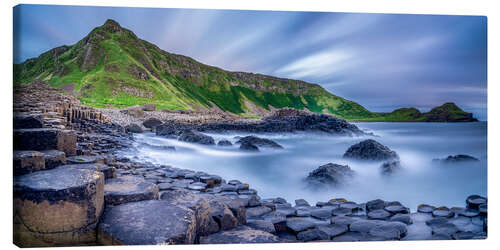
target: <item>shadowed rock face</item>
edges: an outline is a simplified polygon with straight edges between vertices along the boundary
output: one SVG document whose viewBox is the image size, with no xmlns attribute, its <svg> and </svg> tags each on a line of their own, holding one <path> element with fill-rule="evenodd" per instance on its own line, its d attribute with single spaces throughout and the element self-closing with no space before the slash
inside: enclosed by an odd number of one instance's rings
<svg viewBox="0 0 500 250">
<path fill-rule="evenodd" d="M 278 243 L 280 242 L 278 237 L 274 235 L 264 231 L 253 229 L 249 227 L 245 226 L 239 226 L 238 228 L 231 230 L 227 231 L 223 231 L 204 237 L 200 237 L 200 244 L 241 244 L 262 243 Z"/>
<path fill-rule="evenodd" d="M 399 159 L 397 153 L 391 150 L 387 147 L 372 139 L 368 139 L 361 142 L 352 146 L 347 150 L 343 156 L 345 158 L 349 158 L 363 160 L 372 160 L 379 161 L 395 159 Z"/>
<path fill-rule="evenodd" d="M 461 154 L 457 155 L 450 155 L 446 158 L 442 159 L 433 159 L 433 161 L 438 162 L 447 163 L 451 163 L 470 162 L 476 162 L 480 160 L 476 158 L 469 155 Z"/>
<path fill-rule="evenodd" d="M 332 185 L 339 185 L 343 184 L 346 180 L 354 175 L 354 171 L 350 169 L 350 167 L 346 165 L 342 165 L 330 163 L 319 167 L 313 171 L 309 173 L 308 177 L 306 179 L 310 184 L 317 185 L 325 185 L 323 184 Z"/>
<path fill-rule="evenodd" d="M 283 147 L 279 144 L 271 140 L 254 136 L 247 136 L 238 140 L 236 143 L 239 143 L 244 144 L 242 143 L 249 144 L 247 143 L 252 144 L 260 147 L 264 147 L 277 148 L 282 149 Z"/>
<path fill-rule="evenodd" d="M 179 135 L 179 140 L 187 142 L 197 143 L 201 144 L 210 145 L 216 144 L 213 138 L 207 135 L 205 135 L 197 131 L 193 130 L 187 130 L 183 132 L 182 132 L 180 136 Z"/>
<path fill-rule="evenodd" d="M 18 129 L 14 130 L 14 149 L 23 150 L 57 150 L 62 151 L 66 153 L 66 155 L 71 156 L 76 154 L 76 143 L 77 137 L 74 131 L 68 130 L 62 130 L 50 128 L 36 128 L 34 129 Z"/>
<path fill-rule="evenodd" d="M 88 244 L 95 241 L 95 226 L 104 206 L 103 196 L 104 178 L 103 174 L 96 171 L 77 169 L 56 169 L 41 171 L 17 177 L 14 180 L 14 220 L 18 223 L 14 223 L 14 241 L 17 245 L 26 247 L 43 246 L 60 246 Z"/>
<path fill-rule="evenodd" d="M 196 235 L 196 220 L 195 213 L 187 207 L 171 205 L 168 201 L 151 200 L 149 201 L 142 201 L 123 204 L 106 210 L 101 221 L 98 226 L 98 242 L 103 245 L 148 245 L 171 244 L 194 244 Z"/>
<path fill-rule="evenodd" d="M 40 170 L 45 169 L 45 161 L 44 154 L 36 151 L 14 151 L 13 159 L 14 161 L 14 175 L 16 176 L 25 174 Z"/>
</svg>

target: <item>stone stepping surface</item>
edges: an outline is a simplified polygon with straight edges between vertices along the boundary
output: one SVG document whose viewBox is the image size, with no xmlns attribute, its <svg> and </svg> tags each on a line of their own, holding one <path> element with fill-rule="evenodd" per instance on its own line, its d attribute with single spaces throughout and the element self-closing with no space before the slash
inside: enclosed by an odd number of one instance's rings
<svg viewBox="0 0 500 250">
<path fill-rule="evenodd" d="M 50 170 L 40 171 L 14 178 L 14 243 L 19 246 L 24 247 L 55 246 L 73 246 L 91 244 L 95 241 L 95 226 L 104 207 L 104 176 L 100 172 L 83 169 L 67 169 L 58 168 Z"/>
<path fill-rule="evenodd" d="M 171 244 L 194 244 L 196 236 L 196 220 L 195 213 L 186 207 L 173 205 L 166 201 L 152 200 L 144 201 L 132 202 L 112 207 L 106 210 L 101 221 L 98 226 L 98 233 L 97 235 L 98 243 L 102 245 L 148 245 Z"/>
<path fill-rule="evenodd" d="M 253 229 L 253 228 L 245 226 L 240 226 L 236 228 L 228 231 L 223 231 L 204 237 L 200 237 L 200 244 L 237 244 L 266 243 L 279 243 L 280 241 L 278 237 L 265 231 Z"/>
<path fill-rule="evenodd" d="M 48 169 L 52 169 L 59 166 L 64 165 L 67 163 L 66 159 L 66 155 L 64 152 L 56 150 L 45 150 L 40 153 L 44 154 L 45 164 L 45 168 Z"/>
<path fill-rule="evenodd" d="M 470 195 L 466 200 L 467 208 L 478 210 L 480 205 L 485 204 L 487 203 L 487 199 L 484 197 L 477 195 Z"/>
<path fill-rule="evenodd" d="M 18 113 L 14 115 L 14 128 L 17 129 L 43 128 L 43 118 L 41 114 L 40 114 L 19 113 Z"/>
<path fill-rule="evenodd" d="M 117 178 L 116 168 L 100 163 L 96 163 L 94 164 L 72 164 L 60 166 L 60 168 L 64 168 L 83 169 L 87 169 L 95 171 L 103 172 L 105 179 Z"/>
<path fill-rule="evenodd" d="M 101 159 L 95 156 L 85 156 L 81 155 L 83 156 L 75 156 L 67 157 L 67 159 L 66 159 L 69 164 L 91 164 L 96 163 Z"/>
<path fill-rule="evenodd" d="M 450 218 L 454 217 L 455 213 L 450 209 L 446 207 L 437 207 L 432 213 L 433 216 L 437 217 L 441 217 Z"/>
<path fill-rule="evenodd" d="M 421 213 L 432 213 L 436 207 L 425 204 L 422 204 L 418 206 L 417 211 Z"/>
<path fill-rule="evenodd" d="M 32 128 L 28 129 L 14 129 L 14 149 L 19 150 L 57 150 L 65 152 L 67 156 L 72 156 L 76 155 L 76 146 L 77 136 L 75 132 L 71 130 L 64 130 L 49 128 Z"/>
<path fill-rule="evenodd" d="M 138 201 L 147 200 L 157 199 L 159 190 L 157 186 L 153 183 L 147 182 L 142 178 L 123 176 L 124 177 L 115 178 L 107 180 L 104 186 L 104 197 L 107 205 L 119 205 L 125 203 Z"/>
<path fill-rule="evenodd" d="M 13 154 L 13 171 L 15 176 L 27 174 L 37 171 L 45 169 L 45 161 L 44 154 L 37 151 L 25 150 L 27 151 L 21 150 L 16 150 Z"/>
</svg>

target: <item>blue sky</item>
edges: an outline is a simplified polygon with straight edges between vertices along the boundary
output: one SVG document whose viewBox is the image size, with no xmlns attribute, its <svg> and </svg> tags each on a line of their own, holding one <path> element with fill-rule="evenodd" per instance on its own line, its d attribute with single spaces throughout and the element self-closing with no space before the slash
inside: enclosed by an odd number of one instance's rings
<svg viewBox="0 0 500 250">
<path fill-rule="evenodd" d="M 103 24 L 106 19 L 114 19 L 143 39 L 152 42 L 167 51 L 189 56 L 203 63 L 220 67 L 227 70 L 260 73 L 317 83 L 336 95 L 358 102 L 372 111 L 389 111 L 401 107 L 415 107 L 424 111 L 447 102 L 453 102 L 482 120 L 486 120 L 487 90 L 487 35 L 486 16 L 405 15 L 303 12 L 171 9 L 51 6 L 47 5 L 22 5 L 15 8 L 14 33 L 14 59 L 17 63 L 36 56 L 56 46 L 74 44 L 94 28 Z"/>
</svg>

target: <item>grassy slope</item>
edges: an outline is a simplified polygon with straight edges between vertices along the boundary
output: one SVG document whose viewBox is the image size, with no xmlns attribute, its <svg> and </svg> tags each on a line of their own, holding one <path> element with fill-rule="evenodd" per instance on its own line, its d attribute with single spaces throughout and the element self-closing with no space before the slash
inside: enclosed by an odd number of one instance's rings
<svg viewBox="0 0 500 250">
<path fill-rule="evenodd" d="M 314 112 L 320 113 L 324 110 L 339 117 L 347 119 L 371 118 L 379 117 L 356 103 L 331 94 L 318 85 L 293 80 L 248 73 L 226 71 L 218 68 L 202 64 L 190 58 L 165 52 L 154 45 L 139 39 L 132 32 L 121 27 L 115 21 L 107 21 L 103 26 L 96 28 L 86 37 L 73 46 L 61 46 L 20 64 L 14 65 L 14 84 L 29 84 L 33 79 L 38 78 L 48 81 L 51 86 L 58 87 L 68 84 L 74 84 L 76 94 L 84 104 L 100 107 L 109 105 L 119 107 L 150 103 L 156 103 L 158 108 L 175 109 L 192 109 L 201 107 L 210 108 L 213 103 L 223 110 L 246 116 L 253 116 L 252 112 L 244 104 L 244 100 L 249 100 L 261 108 L 268 109 L 270 105 L 276 108 L 289 107 L 300 109 L 306 108 Z M 134 69 L 147 75 L 147 79 L 143 79 L 134 74 Z"/>
</svg>

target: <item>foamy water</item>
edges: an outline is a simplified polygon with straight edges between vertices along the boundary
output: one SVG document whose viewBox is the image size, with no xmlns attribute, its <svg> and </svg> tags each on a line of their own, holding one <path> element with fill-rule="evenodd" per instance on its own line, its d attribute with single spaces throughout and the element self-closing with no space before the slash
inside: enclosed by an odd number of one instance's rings
<svg viewBox="0 0 500 250">
<path fill-rule="evenodd" d="M 209 134 L 217 141 L 224 139 L 235 142 L 235 136 L 253 135 L 274 140 L 283 146 L 284 150 L 261 148 L 259 152 L 247 152 L 239 150 L 238 144 L 231 147 L 209 146 L 188 143 L 156 136 L 152 133 L 135 134 L 134 150 L 130 150 L 126 154 L 156 163 L 162 164 L 220 175 L 227 180 L 236 179 L 250 184 L 251 188 L 257 189 L 261 198 L 282 197 L 293 203 L 295 199 L 303 198 L 312 203 L 342 197 L 357 202 L 365 202 L 372 199 L 397 200 L 413 209 L 423 202 L 433 205 L 463 206 L 466 197 L 471 194 L 487 195 L 487 122 L 479 123 L 357 123 L 360 128 L 380 136 L 375 139 L 398 153 L 401 159 L 403 170 L 391 176 L 383 176 L 380 172 L 381 163 L 363 162 L 343 159 L 342 155 L 352 145 L 367 138 L 359 137 L 342 137 L 313 133 L 260 134 L 242 133 Z M 315 189 L 309 188 L 303 179 L 318 166 L 330 163 L 348 164 L 356 173 L 354 179 L 342 187 Z M 452 154 L 468 154 L 480 159 L 480 162 L 445 165 L 431 162 L 433 158 L 443 158 Z M 146 145 L 163 146 L 167 145 L 177 147 L 174 152 Z"/>
</svg>

